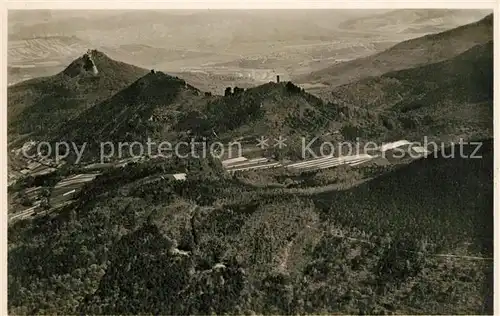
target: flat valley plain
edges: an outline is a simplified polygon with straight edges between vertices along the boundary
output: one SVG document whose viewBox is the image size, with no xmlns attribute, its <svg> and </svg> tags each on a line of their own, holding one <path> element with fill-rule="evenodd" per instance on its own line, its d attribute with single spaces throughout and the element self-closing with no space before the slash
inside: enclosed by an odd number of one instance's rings
<svg viewBox="0 0 500 316">
<path fill-rule="evenodd" d="M 283 81 L 344 61 L 370 55 L 383 50 L 401 41 L 472 22 L 484 16 L 484 12 L 452 16 L 447 19 L 440 17 L 434 22 L 411 15 L 378 21 L 352 22 L 389 10 L 278 10 L 264 10 L 192 11 L 180 10 L 176 11 L 136 12 L 132 11 L 82 11 L 38 11 L 30 13 L 28 24 L 25 13 L 13 11 L 9 12 L 9 42 L 8 46 L 9 84 L 36 77 L 52 75 L 64 69 L 67 64 L 89 48 L 97 49 L 107 54 L 112 58 L 146 68 L 152 68 L 170 73 L 182 74 L 188 79 L 215 93 L 222 93 L 225 86 L 232 82 L 247 87 L 275 80 L 276 75 L 280 75 Z"/>
</svg>

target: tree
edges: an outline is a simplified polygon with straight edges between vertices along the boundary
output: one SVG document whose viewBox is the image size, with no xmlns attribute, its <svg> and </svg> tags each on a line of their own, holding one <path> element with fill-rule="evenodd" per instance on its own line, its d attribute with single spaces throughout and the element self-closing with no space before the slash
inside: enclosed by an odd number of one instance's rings
<svg viewBox="0 0 500 316">
<path fill-rule="evenodd" d="M 224 96 L 230 96 L 232 93 L 232 88 L 230 87 L 228 87 L 225 89 Z"/>
<path fill-rule="evenodd" d="M 234 95 L 238 95 L 244 92 L 244 88 L 234 87 Z"/>
<path fill-rule="evenodd" d="M 29 197 L 25 194 L 22 191 L 19 196 L 19 200 L 21 205 L 26 206 L 32 206 L 33 204 L 33 203 Z"/>
<path fill-rule="evenodd" d="M 286 85 L 286 88 L 289 93 L 299 93 L 301 92 L 301 88 L 295 85 L 290 81 L 288 81 Z"/>
</svg>

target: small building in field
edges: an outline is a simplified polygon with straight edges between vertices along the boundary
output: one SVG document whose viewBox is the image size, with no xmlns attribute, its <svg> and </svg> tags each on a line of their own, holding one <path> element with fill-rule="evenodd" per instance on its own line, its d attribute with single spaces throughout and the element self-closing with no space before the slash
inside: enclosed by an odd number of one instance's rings
<svg viewBox="0 0 500 316">
<path fill-rule="evenodd" d="M 383 144 L 380 148 L 381 151 L 385 151 L 401 147 L 411 145 L 411 144 L 409 141 L 405 140 L 399 140 L 399 141 Z"/>
<path fill-rule="evenodd" d="M 225 167 L 242 162 L 249 160 L 245 157 L 241 156 L 239 157 L 233 158 L 225 160 L 222 161 L 222 165 Z"/>
<path fill-rule="evenodd" d="M 176 174 L 173 174 L 172 176 L 175 180 L 180 181 L 185 181 L 186 179 L 186 173 L 180 173 Z"/>
</svg>

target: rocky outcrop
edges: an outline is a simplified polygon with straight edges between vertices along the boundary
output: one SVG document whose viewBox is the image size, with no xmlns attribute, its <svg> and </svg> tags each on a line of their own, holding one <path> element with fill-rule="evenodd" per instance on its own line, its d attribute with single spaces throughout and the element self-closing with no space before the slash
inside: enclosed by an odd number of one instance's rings
<svg viewBox="0 0 500 316">
<path fill-rule="evenodd" d="M 92 56 L 95 51 L 96 50 L 88 50 L 84 57 L 87 59 L 89 71 L 90 69 L 94 75 L 98 75 L 99 73 Z"/>
</svg>

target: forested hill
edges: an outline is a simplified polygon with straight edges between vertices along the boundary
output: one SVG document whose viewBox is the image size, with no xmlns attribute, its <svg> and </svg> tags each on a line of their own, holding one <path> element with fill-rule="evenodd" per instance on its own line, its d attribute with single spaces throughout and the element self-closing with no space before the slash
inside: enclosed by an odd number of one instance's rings
<svg viewBox="0 0 500 316">
<path fill-rule="evenodd" d="M 131 65 L 113 60 L 100 51 L 93 50 L 72 62 L 61 72 L 52 76 L 32 79 L 8 87 L 8 109 L 9 135 L 33 133 L 34 137 L 39 136 L 45 140 L 49 132 L 56 130 L 65 122 L 91 107 L 108 98 L 123 89 L 148 72 L 147 70 Z"/>
</svg>

